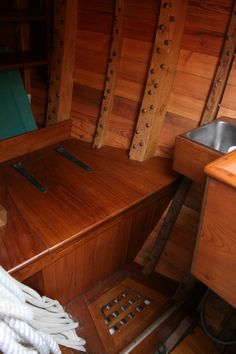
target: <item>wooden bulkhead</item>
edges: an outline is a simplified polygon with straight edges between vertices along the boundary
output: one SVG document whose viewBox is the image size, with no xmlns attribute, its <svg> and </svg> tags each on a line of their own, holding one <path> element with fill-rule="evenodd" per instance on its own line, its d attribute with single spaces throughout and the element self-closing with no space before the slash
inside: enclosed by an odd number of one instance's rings
<svg viewBox="0 0 236 354">
<path fill-rule="evenodd" d="M 187 180 L 184 192 L 176 194 L 182 184 L 180 174 L 189 169 L 178 161 L 188 152 L 188 145 L 181 134 L 223 116 L 233 122 L 236 117 L 235 47 L 236 43 L 236 1 L 202 0 L 138 0 L 54 0 L 47 1 L 13 0 L 0 3 L 0 91 L 4 88 L 1 73 L 16 71 L 21 75 L 24 84 L 18 89 L 29 97 L 35 128 L 24 129 L 17 134 L 8 135 L 0 141 L 0 265 L 18 280 L 32 287 L 40 293 L 56 299 L 82 323 L 78 333 L 87 339 L 87 351 L 92 354 L 139 353 L 153 353 L 160 344 L 171 345 L 168 340 L 181 323 L 186 329 L 198 326 L 193 338 L 186 337 L 176 353 L 184 353 L 186 346 L 196 347 L 194 340 L 201 344 L 202 353 L 222 352 L 200 329 L 194 313 L 204 292 L 201 286 L 190 290 L 190 295 L 148 336 L 133 348 L 134 341 L 158 318 L 175 305 L 174 294 L 179 284 L 190 289 L 195 282 L 189 275 L 196 243 L 201 245 L 200 215 L 206 199 L 206 174 L 195 172 L 193 162 L 204 165 L 219 156 L 215 153 L 206 160 L 202 158 L 201 151 L 194 148 L 189 160 L 193 182 Z M 103 306 L 124 291 L 151 300 L 150 308 L 135 312 L 137 322 L 119 327 L 113 337 L 108 332 L 101 314 Z M 206 319 L 217 335 L 222 333 L 227 337 L 236 327 L 225 323 L 230 318 L 234 318 L 235 297 L 231 302 L 210 278 L 209 285 L 224 299 L 207 301 Z M 0 129 L 8 114 L 3 102 L 0 108 Z M 142 273 L 154 252 L 154 260 L 148 275 Z M 213 305 L 215 301 L 225 315 L 219 320 Z M 177 135 L 180 142 L 173 165 L 175 142 Z M 193 272 L 201 281 L 206 276 L 198 273 L 202 263 Z M 16 110 L 21 111 L 21 104 L 15 100 Z M 181 205 L 175 206 L 181 195 Z M 164 239 L 157 243 L 158 234 Z M 180 209 L 173 216 L 172 209 Z M 110 327 L 117 323 L 113 318 Z"/>
</svg>

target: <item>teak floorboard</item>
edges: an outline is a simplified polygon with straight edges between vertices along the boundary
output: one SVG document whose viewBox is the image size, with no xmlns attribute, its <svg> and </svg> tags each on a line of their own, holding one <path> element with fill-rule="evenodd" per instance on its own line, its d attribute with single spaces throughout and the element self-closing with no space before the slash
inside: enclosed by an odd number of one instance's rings
<svg viewBox="0 0 236 354">
<path fill-rule="evenodd" d="M 9 271 L 13 272 L 74 240 L 99 225 L 146 199 L 156 193 L 164 193 L 169 187 L 174 185 L 177 176 L 171 170 L 171 160 L 156 157 L 142 163 L 130 160 L 126 152 L 117 148 L 105 147 L 99 150 L 93 149 L 92 145 L 74 139 L 70 139 L 3 163 L 0 166 L 0 197 L 1 203 L 8 213 L 8 220 L 7 225 L 0 228 L 0 264 Z M 47 193 L 42 193 L 11 167 L 12 162 L 21 162 L 28 171 L 47 189 Z M 92 168 L 92 172 L 88 173 L 73 163 L 69 161 L 53 150 L 60 145 Z"/>
</svg>

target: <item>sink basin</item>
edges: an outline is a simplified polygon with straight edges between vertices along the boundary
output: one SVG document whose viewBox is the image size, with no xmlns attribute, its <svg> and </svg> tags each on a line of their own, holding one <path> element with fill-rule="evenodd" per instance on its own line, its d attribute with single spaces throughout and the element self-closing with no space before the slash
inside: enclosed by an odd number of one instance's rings
<svg viewBox="0 0 236 354">
<path fill-rule="evenodd" d="M 206 177 L 204 171 L 204 166 L 219 157 L 223 154 L 236 149 L 236 124 L 220 119 L 213 122 L 197 128 L 176 137 L 174 158 L 173 167 L 174 170 L 186 176 L 199 183 L 205 183 Z"/>
<path fill-rule="evenodd" d="M 185 136 L 189 139 L 204 145 L 210 148 L 218 151 L 224 153 L 226 153 L 233 150 L 234 146 L 236 150 L 236 125 L 222 120 L 218 120 L 200 127 L 186 133 Z"/>
</svg>

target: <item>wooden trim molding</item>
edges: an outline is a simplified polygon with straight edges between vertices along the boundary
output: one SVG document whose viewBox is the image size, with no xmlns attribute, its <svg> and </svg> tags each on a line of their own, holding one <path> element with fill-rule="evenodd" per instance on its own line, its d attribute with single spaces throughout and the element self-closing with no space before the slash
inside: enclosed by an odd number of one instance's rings
<svg viewBox="0 0 236 354">
<path fill-rule="evenodd" d="M 147 76 L 146 85 L 136 128 L 131 146 L 129 155 L 131 159 L 142 161 L 155 155 L 156 146 L 165 115 L 168 99 L 170 95 L 177 64 L 186 13 L 187 5 L 187 0 L 178 0 L 170 2 L 162 0 L 160 10 L 156 33 L 153 48 L 149 71 Z"/>
<path fill-rule="evenodd" d="M 235 49 L 236 45 L 236 1 L 234 1 L 232 12 L 224 42 L 223 48 L 220 56 L 217 68 L 212 84 L 204 110 L 201 118 L 200 125 L 202 125 L 210 122 L 216 118 L 221 102 L 223 98 L 224 92 L 232 65 L 234 58 Z"/>
<path fill-rule="evenodd" d="M 50 85 L 49 91 L 46 124 L 49 125 L 61 121 L 66 120 L 70 118 L 73 89 L 73 74 L 75 61 L 76 47 L 77 21 L 78 12 L 77 9 L 77 0 L 66 0 L 68 1 L 55 0 L 54 11 L 53 48 L 51 68 Z"/>
<path fill-rule="evenodd" d="M 71 130 L 72 124 L 71 120 L 66 120 L 68 121 L 61 122 L 49 127 L 44 128 L 23 134 L 15 137 L 0 141 L 0 163 L 17 157 L 37 150 L 70 138 L 71 134 Z"/>
<path fill-rule="evenodd" d="M 105 84 L 104 93 L 100 110 L 98 123 L 93 146 L 99 148 L 104 145 L 106 133 L 108 129 L 109 123 L 109 117 L 111 112 L 113 101 L 115 94 L 115 87 L 120 61 L 122 41 L 122 37 L 124 18 L 124 6 L 125 0 L 116 0 L 115 9 L 110 50 L 108 61 L 107 69 L 105 79 Z"/>
</svg>

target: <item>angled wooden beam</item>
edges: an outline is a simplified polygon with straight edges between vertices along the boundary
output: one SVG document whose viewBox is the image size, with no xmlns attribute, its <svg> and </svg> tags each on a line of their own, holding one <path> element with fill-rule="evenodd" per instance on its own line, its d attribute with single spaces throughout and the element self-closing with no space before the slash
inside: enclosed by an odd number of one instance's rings
<svg viewBox="0 0 236 354">
<path fill-rule="evenodd" d="M 172 230 L 176 222 L 178 216 L 184 203 L 187 194 L 192 183 L 190 179 L 184 176 L 181 182 L 171 203 L 163 222 L 163 223 L 161 228 L 159 232 L 159 221 L 155 226 L 150 235 L 150 239 L 154 237 L 154 242 L 152 246 L 152 250 L 150 251 L 143 269 L 143 274 L 147 275 L 153 272 L 164 248 L 168 240 Z"/>
<path fill-rule="evenodd" d="M 75 60 L 77 25 L 77 17 L 78 13 L 77 8 L 77 0 L 69 0 L 65 1 L 59 0 L 55 0 L 54 7 L 54 17 L 53 40 L 53 47 L 51 67 L 50 83 L 48 101 L 46 125 L 49 125 L 61 121 L 69 119 L 70 115 L 73 90 L 73 75 Z"/>
<path fill-rule="evenodd" d="M 217 68 L 212 84 L 204 110 L 200 121 L 200 125 L 210 122 L 216 118 L 223 96 L 225 88 L 227 84 L 228 77 L 232 66 L 236 44 L 236 1 L 234 1 L 231 16 L 228 27 L 224 42 L 223 47 L 219 60 Z"/>
<path fill-rule="evenodd" d="M 175 74 L 182 35 L 183 31 L 187 5 L 187 0 L 166 1 L 162 0 L 160 10 L 156 33 L 150 65 L 149 71 L 147 76 L 146 85 L 135 132 L 129 154 L 131 159 L 142 161 L 155 155 L 156 147 L 165 115 L 168 99 L 170 95 Z"/>
<path fill-rule="evenodd" d="M 114 17 L 111 42 L 106 74 L 105 78 L 106 78 L 105 82 L 104 93 L 100 109 L 99 117 L 93 147 L 99 148 L 103 146 L 105 141 L 105 137 L 108 129 L 109 123 L 109 118 L 111 111 L 114 97 L 115 93 L 115 87 L 120 61 L 122 40 L 122 36 L 124 19 L 124 0 L 116 0 Z"/>
</svg>

